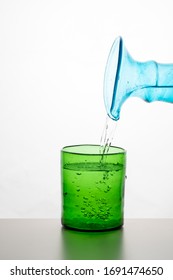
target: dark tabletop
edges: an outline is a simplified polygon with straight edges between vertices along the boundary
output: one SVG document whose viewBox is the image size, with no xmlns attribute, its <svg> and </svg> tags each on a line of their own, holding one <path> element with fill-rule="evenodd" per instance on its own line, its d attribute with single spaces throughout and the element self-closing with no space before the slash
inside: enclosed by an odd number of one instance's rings
<svg viewBox="0 0 173 280">
<path fill-rule="evenodd" d="M 173 219 L 125 219 L 123 228 L 117 230 L 102 232 L 83 232 L 66 229 L 61 226 L 60 220 L 56 219 L 0 219 L 0 260 L 7 260 L 11 259 L 16 260 L 68 260 L 73 260 L 77 259 L 82 260 L 113 260 L 117 259 L 122 260 L 143 259 L 150 260 L 154 259 L 173 260 Z"/>
</svg>

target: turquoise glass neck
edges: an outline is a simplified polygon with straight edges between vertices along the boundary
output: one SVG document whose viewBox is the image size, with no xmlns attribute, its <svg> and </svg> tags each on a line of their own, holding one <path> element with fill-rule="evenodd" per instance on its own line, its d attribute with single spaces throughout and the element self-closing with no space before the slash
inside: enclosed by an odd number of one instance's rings
<svg viewBox="0 0 173 280">
<path fill-rule="evenodd" d="M 104 100 L 107 113 L 109 117 L 117 121 L 120 117 L 121 108 L 124 102 L 130 97 L 138 97 L 142 99 L 147 102 L 160 101 L 173 103 L 173 64 L 161 64 L 154 61 L 140 62 L 134 60 L 130 55 L 126 49 L 124 45 L 122 37 L 118 37 L 114 42 L 110 51 L 105 71 L 104 84 Z"/>
</svg>

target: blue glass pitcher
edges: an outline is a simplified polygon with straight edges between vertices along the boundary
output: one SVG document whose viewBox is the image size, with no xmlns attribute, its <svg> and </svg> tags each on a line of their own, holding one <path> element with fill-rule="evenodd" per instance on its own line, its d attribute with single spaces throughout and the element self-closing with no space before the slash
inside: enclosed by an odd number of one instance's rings
<svg viewBox="0 0 173 280">
<path fill-rule="evenodd" d="M 116 121 L 120 118 L 120 114 L 121 108 L 124 102 L 130 97 L 138 97 L 142 99 L 147 102 L 160 101 L 168 102 L 173 103 L 173 64 L 161 64 L 154 61 L 140 62 L 134 60 L 125 48 L 123 40 L 121 37 L 115 38 L 115 40 L 110 51 L 105 71 L 104 84 L 104 100 L 107 113 L 109 117 Z"/>
</svg>

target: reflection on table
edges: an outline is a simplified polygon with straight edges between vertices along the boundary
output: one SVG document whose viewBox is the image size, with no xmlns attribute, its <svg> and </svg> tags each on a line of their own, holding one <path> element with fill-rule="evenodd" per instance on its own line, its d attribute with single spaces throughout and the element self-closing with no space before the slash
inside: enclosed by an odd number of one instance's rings
<svg viewBox="0 0 173 280">
<path fill-rule="evenodd" d="M 61 232 L 61 253 L 63 259 L 83 259 L 87 260 L 91 259 L 95 260 L 118 259 L 123 259 L 124 252 L 123 247 L 123 228 L 117 230 L 102 232 L 83 232 L 71 230 L 62 227 Z"/>
</svg>

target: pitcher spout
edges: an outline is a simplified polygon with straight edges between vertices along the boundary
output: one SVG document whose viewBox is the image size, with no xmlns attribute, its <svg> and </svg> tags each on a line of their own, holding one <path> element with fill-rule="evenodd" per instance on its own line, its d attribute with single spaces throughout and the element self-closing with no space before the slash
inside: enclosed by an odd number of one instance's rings
<svg viewBox="0 0 173 280">
<path fill-rule="evenodd" d="M 105 71 L 104 82 L 104 100 L 107 113 L 109 117 L 117 121 L 120 118 L 121 108 L 124 102 L 130 97 L 138 97 L 142 99 L 147 102 L 160 101 L 169 102 L 173 103 L 173 64 L 160 64 L 154 61 L 140 62 L 134 60 L 125 48 L 122 37 L 118 37 L 114 42 L 110 51 Z"/>
</svg>

